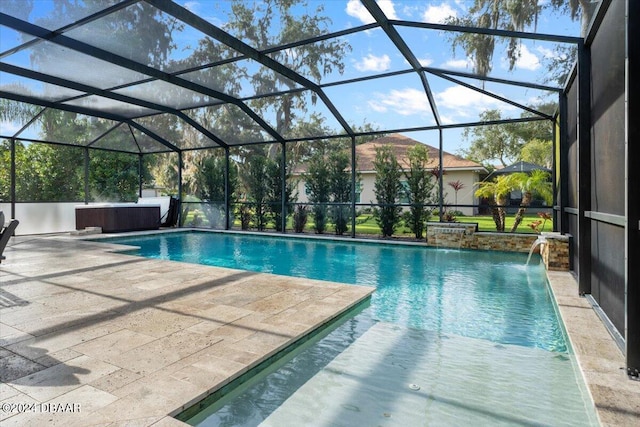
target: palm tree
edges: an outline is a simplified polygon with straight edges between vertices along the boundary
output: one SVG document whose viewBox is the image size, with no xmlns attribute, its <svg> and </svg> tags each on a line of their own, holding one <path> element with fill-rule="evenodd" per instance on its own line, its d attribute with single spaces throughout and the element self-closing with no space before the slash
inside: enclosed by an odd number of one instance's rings
<svg viewBox="0 0 640 427">
<path fill-rule="evenodd" d="M 511 175 L 512 183 L 514 187 L 522 192 L 522 200 L 519 208 L 515 216 L 514 223 L 510 232 L 515 232 L 521 222 L 522 222 L 526 209 L 532 202 L 534 195 L 541 196 L 549 205 L 553 196 L 552 184 L 550 180 L 550 173 L 540 170 L 534 170 L 529 173 L 516 173 Z"/>
<path fill-rule="evenodd" d="M 487 181 L 479 183 L 479 187 L 475 193 L 476 197 L 482 197 L 490 200 L 494 206 L 492 208 L 492 215 L 498 232 L 503 232 L 505 229 L 505 222 L 506 212 L 504 207 L 506 206 L 509 193 L 513 190 L 513 175 L 501 175 L 496 177 L 493 181 Z"/>
</svg>

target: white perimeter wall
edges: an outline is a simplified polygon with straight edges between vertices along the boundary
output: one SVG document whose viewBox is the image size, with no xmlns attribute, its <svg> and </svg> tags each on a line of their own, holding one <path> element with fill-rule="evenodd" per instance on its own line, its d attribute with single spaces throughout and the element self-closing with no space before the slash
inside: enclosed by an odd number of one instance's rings
<svg viewBox="0 0 640 427">
<path fill-rule="evenodd" d="M 83 204 L 80 202 L 70 202 L 68 203 L 16 203 L 15 208 L 16 209 L 15 216 L 20 222 L 16 230 L 16 235 L 43 234 L 47 233 L 66 232 L 75 230 L 75 206 Z M 0 203 L 0 209 L 4 212 L 7 222 L 11 215 L 11 203 Z"/>
</svg>

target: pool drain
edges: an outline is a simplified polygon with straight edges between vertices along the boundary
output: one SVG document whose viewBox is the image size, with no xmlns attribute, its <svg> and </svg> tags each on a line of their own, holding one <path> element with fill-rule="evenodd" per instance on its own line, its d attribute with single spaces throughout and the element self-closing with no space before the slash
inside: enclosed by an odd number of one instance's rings
<svg viewBox="0 0 640 427">
<path fill-rule="evenodd" d="M 420 386 L 416 384 L 409 384 L 409 388 L 412 390 L 416 390 L 416 391 L 420 389 Z"/>
</svg>

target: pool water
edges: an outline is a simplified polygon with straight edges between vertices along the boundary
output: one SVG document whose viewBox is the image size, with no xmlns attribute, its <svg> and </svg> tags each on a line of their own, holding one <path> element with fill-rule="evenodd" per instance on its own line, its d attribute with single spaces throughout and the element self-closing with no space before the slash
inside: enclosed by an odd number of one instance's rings
<svg viewBox="0 0 640 427">
<path fill-rule="evenodd" d="M 140 247 L 135 253 L 142 256 L 377 287 L 370 306 L 314 344 L 305 347 L 275 368 L 268 370 L 188 422 L 194 425 L 212 426 L 229 425 L 455 425 L 471 421 L 495 425 L 597 425 L 594 409 L 565 339 L 546 280 L 544 268 L 538 261 L 525 267 L 526 255 L 516 253 L 435 249 L 422 246 L 397 245 L 200 232 L 189 232 L 109 240 Z"/>
</svg>

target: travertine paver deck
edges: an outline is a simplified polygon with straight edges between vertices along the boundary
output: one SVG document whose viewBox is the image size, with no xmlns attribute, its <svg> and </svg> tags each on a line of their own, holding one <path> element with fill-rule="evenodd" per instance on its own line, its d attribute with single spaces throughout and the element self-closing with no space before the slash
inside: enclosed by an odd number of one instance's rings
<svg viewBox="0 0 640 427">
<path fill-rule="evenodd" d="M 0 420 L 3 427 L 14 426 L 62 425 L 66 426 L 103 425 L 170 426 L 183 424 L 169 417 L 196 402 L 266 358 L 370 295 L 372 288 L 141 258 L 105 251 L 105 245 L 59 237 L 17 237 L 6 251 L 7 259 L 0 266 L 0 400 L 3 405 Z"/>
<path fill-rule="evenodd" d="M 575 354 L 595 405 L 602 426 L 640 426 L 640 381 L 630 380 L 626 374 L 624 356 L 587 300 L 578 295 L 578 286 L 571 273 L 550 271 L 547 275 Z"/>
</svg>

